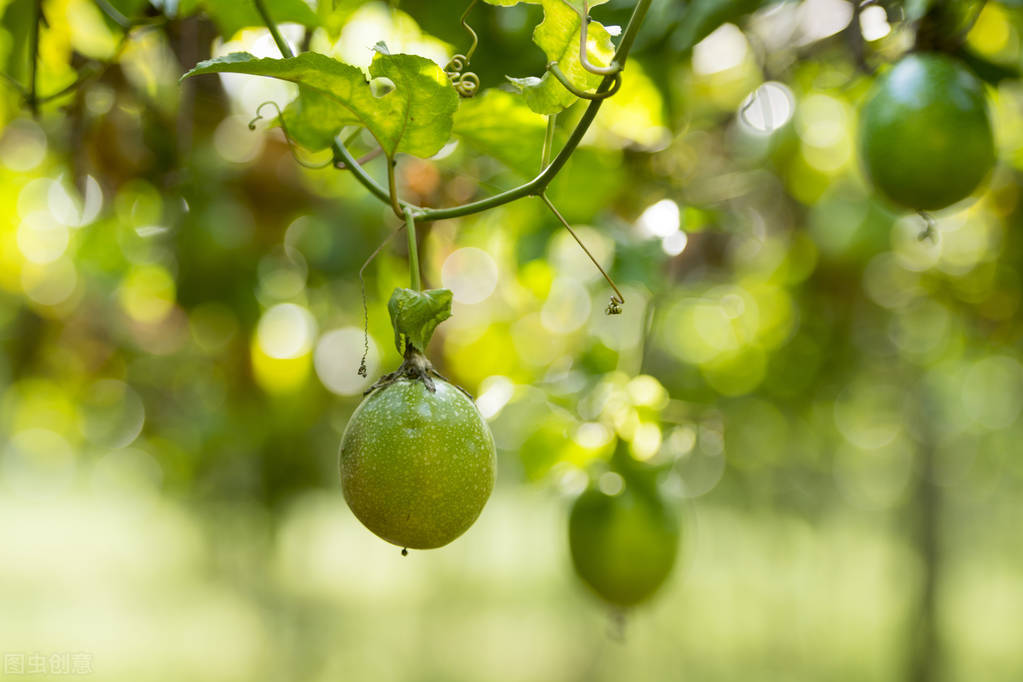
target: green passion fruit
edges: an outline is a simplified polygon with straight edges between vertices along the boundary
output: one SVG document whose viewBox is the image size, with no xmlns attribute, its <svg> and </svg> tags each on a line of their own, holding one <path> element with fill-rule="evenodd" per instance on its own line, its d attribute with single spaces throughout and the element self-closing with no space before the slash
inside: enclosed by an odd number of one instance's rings
<svg viewBox="0 0 1023 682">
<path fill-rule="evenodd" d="M 573 503 L 569 518 L 569 543 L 572 560 L 576 573 L 597 595 L 610 604 L 619 607 L 631 607 L 651 597 L 664 583 L 670 574 L 676 559 L 680 535 L 680 523 L 678 517 L 652 486 L 627 484 L 618 494 L 608 494 L 592 484 Z"/>
<path fill-rule="evenodd" d="M 340 450 L 340 470 L 343 495 L 356 517 L 372 532 L 387 541 L 403 548 L 428 549 L 446 545 L 466 531 L 477 519 L 492 492 L 496 475 L 495 443 L 489 428 L 471 399 L 462 390 L 442 379 L 429 380 L 399 376 L 372 390 L 354 412 L 343 434 Z"/>
<path fill-rule="evenodd" d="M 914 53 L 904 57 L 876 83 L 861 112 L 860 151 L 865 170 L 874 187 L 891 202 L 915 210 L 938 210 L 958 202 L 973 193 L 993 168 L 995 149 L 984 84 L 954 58 L 936 53 Z"/>
</svg>

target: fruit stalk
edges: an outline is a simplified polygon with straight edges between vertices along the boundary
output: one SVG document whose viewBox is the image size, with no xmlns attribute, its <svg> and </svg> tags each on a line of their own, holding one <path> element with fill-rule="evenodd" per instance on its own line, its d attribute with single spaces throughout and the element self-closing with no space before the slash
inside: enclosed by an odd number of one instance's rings
<svg viewBox="0 0 1023 682">
<path fill-rule="evenodd" d="M 409 255 L 410 288 L 415 291 L 421 291 L 421 282 L 414 214 L 410 208 L 406 207 L 404 212 Z"/>
</svg>

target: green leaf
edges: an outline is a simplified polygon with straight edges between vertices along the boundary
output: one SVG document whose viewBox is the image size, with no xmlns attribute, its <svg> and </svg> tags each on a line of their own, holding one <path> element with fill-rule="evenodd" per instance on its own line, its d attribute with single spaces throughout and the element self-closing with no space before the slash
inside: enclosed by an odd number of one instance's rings
<svg viewBox="0 0 1023 682">
<path fill-rule="evenodd" d="M 394 90 L 380 97 L 375 97 L 361 69 L 317 53 L 305 53 L 288 59 L 259 59 L 247 53 L 234 53 L 219 58 L 202 62 L 183 76 L 230 72 L 273 77 L 297 83 L 302 87 L 299 99 L 285 110 L 285 120 L 292 135 L 314 149 L 323 148 L 344 125 L 355 123 L 366 127 L 379 143 L 389 158 L 400 152 L 425 157 L 435 154 L 449 140 L 453 115 L 458 106 L 458 97 L 441 68 L 427 58 L 404 54 L 388 55 L 378 53 L 369 69 L 371 77 L 388 79 L 394 83 Z"/>
<path fill-rule="evenodd" d="M 604 78 L 584 69 L 580 61 L 579 48 L 581 22 L 578 13 L 563 0 L 542 0 L 545 16 L 544 21 L 534 30 L 533 41 L 543 49 L 549 61 L 555 61 L 571 83 L 581 90 L 594 90 Z M 527 105 L 534 111 L 541 114 L 558 113 L 575 103 L 578 98 L 566 89 L 549 71 L 540 78 L 508 78 L 523 92 Z M 615 51 L 610 35 L 604 26 L 594 20 L 588 26 L 588 58 L 591 63 L 601 66 L 609 65 Z"/>
<path fill-rule="evenodd" d="M 520 95 L 492 89 L 475 98 L 463 101 L 455 117 L 453 133 L 470 147 L 501 162 L 522 179 L 532 179 L 540 170 L 540 156 L 546 125 L 545 119 L 528 108 Z M 580 220 L 588 220 L 622 188 L 621 152 L 613 150 L 584 146 L 578 148 L 549 188 L 549 195 L 565 214 Z M 555 150 L 565 141 L 566 133 L 560 130 L 555 137 Z"/>
<path fill-rule="evenodd" d="M 464 101 L 455 115 L 453 132 L 473 148 L 497 159 L 523 177 L 533 177 L 539 172 L 540 155 L 546 126 L 545 119 L 525 105 L 522 96 L 491 88 L 479 96 Z"/>
<path fill-rule="evenodd" d="M 266 25 L 256 9 L 253 0 L 198 0 L 198 2 L 189 3 L 203 8 L 212 19 L 225 39 L 229 39 L 244 28 Z M 319 17 L 304 0 L 265 0 L 270 17 L 277 23 L 297 23 L 309 28 L 314 28 L 320 25 Z"/>
<path fill-rule="evenodd" d="M 362 124 L 357 117 L 345 107 L 339 106 L 337 100 L 331 95 L 311 87 L 299 85 L 299 96 L 285 107 L 282 114 L 287 131 L 292 140 L 310 150 L 316 151 L 329 148 L 340 130 L 348 124 Z"/>
<path fill-rule="evenodd" d="M 451 316 L 452 292 L 446 289 L 438 289 L 419 291 L 403 288 L 396 288 L 389 301 L 388 307 L 395 335 L 395 344 L 399 353 L 404 352 L 402 337 L 410 344 L 421 351 L 425 350 L 438 324 Z"/>
</svg>

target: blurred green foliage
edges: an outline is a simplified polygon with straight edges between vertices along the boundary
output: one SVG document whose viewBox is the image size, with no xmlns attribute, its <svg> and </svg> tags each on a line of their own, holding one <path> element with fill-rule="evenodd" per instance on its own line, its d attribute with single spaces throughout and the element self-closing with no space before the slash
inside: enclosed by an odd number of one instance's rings
<svg viewBox="0 0 1023 682">
<path fill-rule="evenodd" d="M 424 283 L 454 291 L 453 317 L 439 326 L 428 352 L 439 370 L 474 394 L 500 449 L 498 490 L 475 527 L 448 549 L 404 558 L 360 527 L 343 505 L 337 480 L 337 445 L 346 420 L 373 379 L 398 365 L 385 301 L 408 281 L 404 240 L 394 239 L 364 273 L 369 336 L 365 346 L 359 267 L 399 222 L 346 172 L 300 167 L 278 127 L 247 125 L 264 100 L 284 106 L 297 94 L 293 85 L 234 73 L 177 81 L 202 59 L 241 50 L 277 58 L 272 39 L 239 2 L 115 2 L 115 15 L 90 0 L 43 0 L 33 118 L 28 83 L 34 0 L 0 0 L 0 207 L 0 653 L 92 651 L 98 679 L 651 680 L 904 680 L 1017 681 L 1023 668 L 1022 424 L 1023 384 L 1020 171 L 1023 167 L 1022 10 L 1015 2 L 883 2 L 857 9 L 847 0 L 654 2 L 623 81 L 549 194 L 626 295 L 623 316 L 605 317 L 608 286 L 539 200 L 525 199 L 473 217 L 419 226 Z M 872 195 L 854 156 L 858 107 L 878 70 L 912 47 L 918 27 L 932 25 L 939 4 L 966 33 L 961 53 L 988 81 L 1000 163 L 979 196 L 937 216 L 937 240 L 920 242 L 921 218 L 899 214 Z M 565 502 L 604 468 L 619 439 L 634 458 L 665 467 L 662 483 L 687 520 L 678 574 L 660 600 L 631 618 L 623 645 L 605 637 L 605 622 L 571 577 L 565 542 Z M 479 4 L 469 17 L 481 40 L 471 65 L 487 91 L 461 103 L 454 127 L 463 140 L 430 159 L 398 157 L 400 195 L 421 206 L 448 206 L 506 190 L 539 172 L 544 119 L 521 108 L 504 76 L 542 76 L 547 56 L 530 39 L 542 7 Z M 269 3 L 289 41 L 367 69 L 377 42 L 443 63 L 469 40 L 458 22 L 463 1 Z M 626 22 L 633 2 L 613 0 L 592 10 L 605 27 Z M 557 117 L 558 146 L 582 111 L 578 104 Z M 357 156 L 375 147 L 365 134 L 352 143 Z M 323 153 L 294 149 L 302 161 L 324 161 Z M 370 377 L 355 374 L 365 351 Z M 365 165 L 383 183 L 380 160 Z"/>
</svg>

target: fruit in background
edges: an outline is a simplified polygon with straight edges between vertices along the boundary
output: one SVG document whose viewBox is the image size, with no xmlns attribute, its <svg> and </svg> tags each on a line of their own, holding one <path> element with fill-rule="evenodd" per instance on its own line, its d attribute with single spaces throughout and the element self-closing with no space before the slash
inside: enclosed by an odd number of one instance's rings
<svg viewBox="0 0 1023 682">
<path fill-rule="evenodd" d="M 653 481 L 637 481 L 624 478 L 624 486 L 615 495 L 602 491 L 599 486 L 591 485 L 573 503 L 569 519 L 569 545 L 574 568 L 581 579 L 600 597 L 614 606 L 631 607 L 651 597 L 667 580 L 675 563 L 680 535 L 680 523 L 677 515 L 662 498 Z"/>
<path fill-rule="evenodd" d="M 906 56 L 878 80 L 861 111 L 860 132 L 860 152 L 867 175 L 878 192 L 891 201 L 906 208 L 922 211 L 943 209 L 968 197 L 988 175 L 995 163 L 995 150 L 987 99 L 983 83 L 954 58 L 936 53 L 914 53 Z"/>
</svg>

